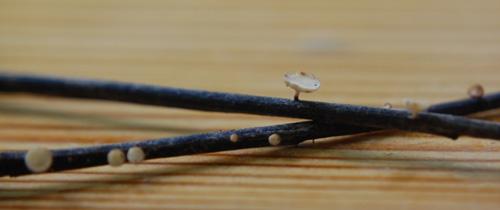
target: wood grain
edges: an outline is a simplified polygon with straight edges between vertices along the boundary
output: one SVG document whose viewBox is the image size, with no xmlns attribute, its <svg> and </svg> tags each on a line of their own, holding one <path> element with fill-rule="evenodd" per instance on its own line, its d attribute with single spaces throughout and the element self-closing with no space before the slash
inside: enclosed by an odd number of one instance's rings
<svg viewBox="0 0 500 210">
<path fill-rule="evenodd" d="M 106 79 L 269 96 L 292 97 L 293 92 L 284 86 L 281 77 L 285 72 L 304 71 L 313 73 L 322 80 L 322 89 L 316 93 L 304 95 L 303 99 L 380 106 L 387 101 L 400 106 L 406 97 L 428 104 L 465 97 L 466 88 L 475 83 L 482 83 L 487 91 L 500 91 L 500 2 L 496 0 L 469 1 L 465 0 L 298 1 L 170 0 L 166 1 L 112 0 L 62 1 L 50 0 L 0 0 L 0 67 L 15 72 L 77 77 Z M 434 136 L 399 132 L 387 132 L 378 134 L 325 139 L 295 147 L 264 148 L 154 160 L 118 168 L 104 167 L 14 178 L 0 178 L 0 209 L 333 209 L 424 209 L 500 209 L 500 142 L 463 137 L 454 141 Z M 25 149 L 40 145 L 52 148 L 59 148 L 178 135 L 295 121 L 290 119 L 169 109 L 105 102 L 51 98 L 26 95 L 0 94 L 0 150 Z M 500 119 L 497 111 L 486 115 L 493 120 Z"/>
</svg>

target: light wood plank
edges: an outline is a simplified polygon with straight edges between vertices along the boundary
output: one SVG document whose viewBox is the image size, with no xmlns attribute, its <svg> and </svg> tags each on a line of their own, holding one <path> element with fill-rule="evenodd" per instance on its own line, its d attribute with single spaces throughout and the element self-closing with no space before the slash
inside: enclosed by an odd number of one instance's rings
<svg viewBox="0 0 500 210">
<path fill-rule="evenodd" d="M 496 0 L 469 1 L 465 0 L 299 1 L 170 0 L 166 1 L 110 0 L 63 1 L 49 0 L 0 0 L 0 67 L 13 72 L 113 80 L 291 98 L 293 93 L 284 86 L 281 77 L 285 72 L 306 71 L 314 73 L 322 80 L 322 89 L 316 93 L 304 95 L 304 99 L 379 106 L 388 101 L 399 106 L 406 97 L 428 104 L 465 97 L 466 88 L 475 83 L 481 83 L 489 91 L 500 91 L 500 2 Z M 500 209 L 500 142 L 464 137 L 454 142 L 437 136 L 399 132 L 363 136 L 330 138 L 294 147 L 254 149 L 154 160 L 139 164 L 113 168 L 107 166 L 59 173 L 0 179 L 0 209 L 323 209 L 424 209 Z M 282 123 L 296 120 L 235 114 L 209 113 L 92 101 L 60 99 L 26 95 L 0 94 L 0 150 L 27 149 L 36 145 L 57 148 L 80 146 Z M 497 111 L 489 114 L 488 119 L 499 120 Z"/>
</svg>

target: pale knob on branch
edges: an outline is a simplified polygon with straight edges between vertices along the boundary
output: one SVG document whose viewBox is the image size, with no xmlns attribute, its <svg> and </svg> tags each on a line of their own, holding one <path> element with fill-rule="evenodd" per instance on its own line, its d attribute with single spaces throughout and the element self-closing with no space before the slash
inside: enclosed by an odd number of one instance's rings
<svg viewBox="0 0 500 210">
<path fill-rule="evenodd" d="M 484 88 L 479 84 L 475 84 L 469 88 L 467 92 L 470 97 L 471 98 L 475 99 L 479 99 L 479 98 L 483 97 L 484 93 Z"/>
<path fill-rule="evenodd" d="M 423 111 L 424 109 L 423 105 L 415 101 L 408 99 L 406 99 L 405 102 L 406 109 L 410 112 L 409 118 L 411 119 L 415 119 L 417 118 L 419 113 Z"/>
<path fill-rule="evenodd" d="M 125 162 L 125 154 L 119 149 L 114 149 L 110 151 L 109 151 L 107 155 L 108 164 L 111 166 L 115 167 L 120 166 Z"/>
<path fill-rule="evenodd" d="M 30 149 L 26 154 L 24 158 L 25 163 L 27 168 L 31 171 L 35 173 L 39 173 L 47 171 L 51 166 L 53 161 L 52 152 L 49 150 L 45 148 L 38 147 L 36 148 Z"/>
</svg>

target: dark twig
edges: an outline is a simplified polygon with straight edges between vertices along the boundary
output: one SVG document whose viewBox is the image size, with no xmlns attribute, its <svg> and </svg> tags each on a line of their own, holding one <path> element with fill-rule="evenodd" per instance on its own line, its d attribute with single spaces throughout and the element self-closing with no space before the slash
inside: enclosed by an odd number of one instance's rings
<svg viewBox="0 0 500 210">
<path fill-rule="evenodd" d="M 362 131 L 362 128 L 348 126 L 332 127 L 329 125 L 320 124 L 309 121 L 307 122 L 295 123 L 264 127 L 253 128 L 184 136 L 143 141 L 121 143 L 82 148 L 77 148 L 52 150 L 53 157 L 53 161 L 52 165 L 47 172 L 53 172 L 72 169 L 77 169 L 108 164 L 107 155 L 112 149 L 121 149 L 124 153 L 133 147 L 139 147 L 144 151 L 145 159 L 149 159 L 193 154 L 267 146 L 271 145 L 268 138 L 273 134 L 278 134 L 280 137 L 279 145 L 294 145 L 308 139 L 348 134 Z M 26 166 L 24 158 L 27 152 L 4 152 L 0 154 L 0 176 L 14 176 L 34 173 Z M 233 142 L 230 138 L 234 134 L 238 135 L 237 141 Z M 364 131 L 369 131 L 373 129 L 364 129 Z"/>
<path fill-rule="evenodd" d="M 327 124 L 340 123 L 377 128 L 396 129 L 429 133 L 446 136 L 454 139 L 461 135 L 466 135 L 483 138 L 500 139 L 500 123 L 469 119 L 462 117 L 425 112 L 419 113 L 417 119 L 409 118 L 412 114 L 405 110 L 399 110 L 340 104 L 306 101 L 296 101 L 287 99 L 205 91 L 122 83 L 105 81 L 64 79 L 45 77 L 1 74 L 0 79 L 0 91 L 17 92 L 25 92 L 68 97 L 119 101 L 151 105 L 211 111 L 245 113 L 311 119 Z M 500 105 L 499 94 L 493 95 L 493 100 L 489 101 L 494 107 Z"/>
<path fill-rule="evenodd" d="M 473 113 L 480 111 L 492 110 L 500 107 L 500 93 L 494 93 L 488 94 L 480 98 L 469 98 L 450 102 L 437 104 L 427 108 L 426 111 L 430 112 L 434 112 L 447 114 L 458 115 L 465 115 Z"/>
</svg>

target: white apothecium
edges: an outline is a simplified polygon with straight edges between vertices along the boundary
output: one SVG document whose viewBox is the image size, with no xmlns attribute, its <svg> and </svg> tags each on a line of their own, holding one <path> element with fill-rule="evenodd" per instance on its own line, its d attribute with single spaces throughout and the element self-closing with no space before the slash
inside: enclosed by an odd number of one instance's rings
<svg viewBox="0 0 500 210">
<path fill-rule="evenodd" d="M 278 134 L 273 134 L 268 137 L 268 141 L 270 145 L 276 146 L 280 144 L 282 140 L 281 136 Z"/>
<path fill-rule="evenodd" d="M 111 166 L 115 167 L 120 166 L 125 162 L 125 154 L 119 149 L 114 149 L 110 151 L 109 151 L 107 155 L 108 164 Z"/>
<path fill-rule="evenodd" d="M 484 95 L 484 88 L 479 84 L 475 84 L 469 88 L 467 92 L 470 98 L 477 99 L 482 98 Z"/>
<path fill-rule="evenodd" d="M 31 171 L 35 173 L 39 173 L 47 171 L 51 166 L 53 161 L 52 152 L 49 150 L 45 148 L 38 147 L 36 148 L 30 149 L 26 154 L 24 158 L 25 163 L 27 168 Z"/>
<path fill-rule="evenodd" d="M 320 87 L 320 81 L 312 74 L 308 74 L 304 72 L 298 72 L 300 73 L 286 74 L 284 76 L 285 85 L 295 90 L 294 100 L 299 100 L 299 94 L 302 92 L 308 93 L 313 92 L 319 89 Z"/>
<path fill-rule="evenodd" d="M 405 105 L 406 109 L 410 112 L 409 118 L 411 119 L 415 119 L 417 118 L 419 113 L 423 111 L 424 109 L 423 105 L 415 101 L 409 99 L 405 99 Z"/>
<path fill-rule="evenodd" d="M 129 162 L 134 163 L 138 163 L 144 160 L 145 158 L 145 154 L 143 150 L 139 147 L 135 146 L 135 147 L 130 148 L 127 153 L 127 158 Z"/>
</svg>

